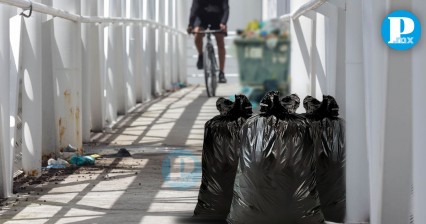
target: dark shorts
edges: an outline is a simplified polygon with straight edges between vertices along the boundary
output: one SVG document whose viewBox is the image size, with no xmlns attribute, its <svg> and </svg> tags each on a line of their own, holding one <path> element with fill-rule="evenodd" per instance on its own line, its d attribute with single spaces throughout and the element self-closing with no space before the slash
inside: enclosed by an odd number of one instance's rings
<svg viewBox="0 0 426 224">
<path fill-rule="evenodd" d="M 210 29 L 212 30 L 216 30 L 220 29 L 221 17 L 223 16 L 219 14 L 208 14 L 208 15 L 200 17 L 197 17 L 194 23 L 194 27 L 200 27 L 204 29 L 207 29 L 209 25 L 211 26 Z"/>
</svg>

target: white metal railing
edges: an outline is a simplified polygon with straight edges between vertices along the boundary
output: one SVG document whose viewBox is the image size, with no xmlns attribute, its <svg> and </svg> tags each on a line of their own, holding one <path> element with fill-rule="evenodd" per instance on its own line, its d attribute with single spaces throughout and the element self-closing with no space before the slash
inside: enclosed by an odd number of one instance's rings
<svg viewBox="0 0 426 224">
<path fill-rule="evenodd" d="M 311 1 L 306 3 L 293 12 L 285 15 L 280 16 L 281 19 L 285 21 L 289 21 L 291 19 L 296 19 L 310 11 L 316 9 L 329 0 L 313 0 Z"/>
<path fill-rule="evenodd" d="M 0 3 L 4 3 L 9 5 L 18 7 L 26 10 L 31 8 L 33 11 L 53 16 L 62 18 L 68 20 L 81 23 L 120 23 L 139 23 L 150 26 L 153 28 L 160 28 L 172 33 L 181 34 L 186 35 L 186 32 L 176 29 L 154 21 L 150 20 L 143 19 L 121 18 L 110 17 L 84 16 L 77 14 L 71 13 L 66 11 L 28 0 L 0 0 Z"/>
<path fill-rule="evenodd" d="M 55 153 L 69 144 L 81 149 L 83 141 L 90 140 L 90 130 L 101 131 L 113 124 L 124 114 L 135 107 L 136 103 L 144 102 L 175 87 L 176 82 L 186 82 L 186 32 L 180 31 L 185 28 L 186 16 L 183 12 L 186 7 L 185 3 L 177 3 L 177 0 L 147 1 L 132 0 L 122 1 L 97 1 L 63 0 L 53 1 L 52 6 L 26 0 L 0 0 L 0 79 L 0 187 L 0 197 L 11 196 L 13 151 L 15 146 L 9 144 L 17 139 L 15 129 L 14 123 L 19 93 L 22 92 L 22 106 L 25 137 L 22 148 L 22 163 L 26 174 L 37 176 L 41 170 L 41 156 Z M 32 12 L 39 12 L 25 19 L 16 14 L 15 7 Z M 164 20 L 157 13 L 176 9 L 176 13 Z M 99 17 L 105 13 L 114 17 Z M 71 11 L 81 7 L 81 11 Z M 19 80 L 23 80 L 23 84 L 19 86 Z M 147 10 L 154 8 L 160 10 Z"/>
<path fill-rule="evenodd" d="M 314 96 L 318 95 L 320 96 L 319 92 L 326 94 L 335 95 L 336 83 L 336 57 L 337 45 L 336 41 L 332 41 L 333 36 L 330 36 L 330 40 L 317 40 L 317 27 L 317 13 L 321 14 L 329 18 L 331 18 L 329 24 L 328 29 L 334 33 L 337 33 L 337 9 L 343 6 L 334 0 L 311 0 L 302 5 L 290 13 L 280 16 L 280 19 L 287 22 L 292 22 L 294 29 L 295 38 L 292 40 L 297 42 L 298 47 L 301 52 L 307 74 L 310 81 L 310 95 Z M 309 43 L 305 38 L 304 31 L 299 20 L 302 15 L 312 20 L 312 26 L 309 31 L 310 35 L 310 39 Z M 329 48 L 325 53 L 318 49 L 319 46 L 325 47 L 325 45 Z M 325 42 L 317 46 L 317 41 L 323 41 Z M 317 90 L 317 83 L 319 83 L 320 90 Z M 324 60 L 329 56 L 331 60 Z M 319 54 L 323 52 L 323 56 Z M 328 73 L 326 77 L 326 72 Z"/>
</svg>

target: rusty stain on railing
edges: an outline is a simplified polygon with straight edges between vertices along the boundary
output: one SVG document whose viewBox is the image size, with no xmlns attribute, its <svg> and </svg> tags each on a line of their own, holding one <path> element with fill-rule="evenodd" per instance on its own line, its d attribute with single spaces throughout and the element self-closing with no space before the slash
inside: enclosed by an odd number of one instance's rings
<svg viewBox="0 0 426 224">
<path fill-rule="evenodd" d="M 58 124 L 59 130 L 59 142 L 61 146 L 62 144 L 63 138 L 65 133 L 65 129 L 67 129 L 63 126 L 62 122 L 62 118 L 59 118 L 59 126 Z"/>
<path fill-rule="evenodd" d="M 31 170 L 27 172 L 27 176 L 33 177 L 37 177 L 39 174 L 38 170 Z"/>
</svg>

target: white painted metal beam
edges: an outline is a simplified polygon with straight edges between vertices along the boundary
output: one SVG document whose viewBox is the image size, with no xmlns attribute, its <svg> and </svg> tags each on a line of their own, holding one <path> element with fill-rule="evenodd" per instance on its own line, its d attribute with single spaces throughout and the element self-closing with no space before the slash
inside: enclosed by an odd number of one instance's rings
<svg viewBox="0 0 426 224">
<path fill-rule="evenodd" d="M 125 115 L 128 109 L 126 105 L 127 101 L 127 95 L 125 79 L 127 75 L 127 59 L 125 51 L 126 35 L 124 27 L 117 24 L 109 24 L 109 43 L 110 47 L 109 49 L 108 56 L 109 61 L 108 64 L 111 69 L 109 75 L 113 76 L 113 80 L 114 81 L 110 80 L 110 85 L 114 88 L 113 95 L 115 98 L 115 104 L 116 108 L 110 113 L 115 113 L 115 116 L 120 115 Z M 109 2 L 110 6 L 109 10 L 110 16 L 119 17 L 125 17 L 125 0 L 110 0 Z"/>
<path fill-rule="evenodd" d="M 179 74 L 179 81 L 185 83 L 186 85 L 187 79 L 187 68 L 186 63 L 187 47 L 186 49 L 187 41 L 186 36 L 182 35 L 178 35 L 178 41 L 177 39 L 178 45 L 178 56 L 179 60 L 178 62 L 179 70 L 178 68 Z M 175 27 L 179 30 L 183 30 L 186 28 L 187 24 L 187 15 L 183 12 L 189 7 L 188 2 L 189 1 L 185 1 L 175 0 L 179 2 L 176 7 L 177 9 L 177 27 Z"/>
<path fill-rule="evenodd" d="M 82 137 L 84 142 L 90 142 L 90 131 L 92 128 L 92 115 L 91 111 L 92 99 L 92 88 L 98 89 L 99 82 L 92 83 L 92 76 L 96 76 L 100 73 L 99 60 L 99 34 L 98 27 L 93 24 L 82 24 L 82 28 L 81 32 L 82 36 L 82 46 L 83 48 L 81 60 L 82 58 L 82 97 Z M 86 16 L 97 15 L 97 1 L 82 1 L 81 9 L 81 13 Z M 99 100 L 97 103 L 95 99 L 93 103 L 97 104 L 101 102 Z M 100 107 L 99 105 L 94 105 Z"/>
<path fill-rule="evenodd" d="M 22 37 L 22 49 L 27 49 L 22 54 L 21 76 L 23 81 L 22 86 L 22 155 L 22 166 L 25 173 L 29 176 L 41 176 L 42 144 L 42 62 L 41 20 L 41 14 L 37 15 L 34 15 L 29 18 L 24 19 Z"/>
<path fill-rule="evenodd" d="M 134 84 L 134 103 L 143 103 L 143 74 L 142 70 L 143 68 L 142 64 L 144 63 L 142 57 L 143 59 L 143 32 L 142 30 L 143 28 L 141 24 L 134 24 L 130 26 L 130 40 L 129 51 L 132 56 L 129 62 L 130 68 L 134 70 L 128 74 L 133 74 L 134 81 L 133 86 Z M 129 5 L 130 9 L 130 18 L 134 18 L 141 19 L 142 17 L 142 1 L 138 0 L 131 0 Z"/>
<path fill-rule="evenodd" d="M 294 20 L 299 18 L 299 17 L 303 15 L 306 16 L 310 14 L 311 12 L 309 11 L 315 11 L 325 3 L 330 0 L 312 0 L 302 5 L 292 12 L 292 13 L 280 16 L 280 20 L 281 19 L 285 21 L 288 21 L 292 19 Z"/>
<path fill-rule="evenodd" d="M 53 7 L 47 6 L 43 4 L 26 0 L 0 0 L 0 3 L 3 3 L 14 6 L 24 9 L 29 9 L 31 5 L 33 11 L 53 16 L 76 22 L 85 23 L 116 23 L 122 25 L 126 23 L 141 23 L 160 29 L 169 30 L 169 32 L 177 33 L 181 34 L 186 35 L 186 32 L 171 28 L 163 24 L 155 22 L 151 20 L 141 19 L 126 18 L 116 17 L 109 17 L 91 16 L 91 17 L 79 15 L 80 14 L 73 13 L 60 9 Z"/>
<path fill-rule="evenodd" d="M 412 116 L 413 100 L 411 92 L 413 87 L 412 52 L 416 50 L 416 46 L 413 50 L 400 52 L 388 48 L 387 83 L 385 117 L 385 139 L 384 148 L 383 167 L 382 208 L 382 223 L 409 223 L 411 214 L 411 198 L 413 178 L 412 166 L 413 130 Z M 404 9 L 411 10 L 411 0 L 402 1 L 394 0 L 389 0 L 388 3 L 389 8 L 387 13 L 400 9 Z M 378 14 L 373 22 L 380 23 L 384 14 Z"/>
<path fill-rule="evenodd" d="M 311 25 L 311 37 L 310 52 L 309 65 L 309 69 L 310 87 L 311 87 L 310 91 L 310 95 L 314 97 L 318 97 L 316 93 L 317 93 L 317 63 L 318 59 L 315 53 L 317 45 L 316 41 L 317 39 L 317 23 L 316 14 L 314 14 L 312 18 Z"/>
<path fill-rule="evenodd" d="M 295 11 L 291 14 L 291 17 L 293 20 L 298 18 L 303 15 L 312 10 L 314 10 L 319 7 L 327 1 L 328 0 L 313 0 L 301 6 Z"/>
<path fill-rule="evenodd" d="M 387 81 L 388 72 L 387 68 L 388 58 L 388 48 L 384 46 L 382 38 L 378 35 L 377 31 L 381 29 L 382 16 L 388 14 L 387 1 L 377 1 L 363 0 L 362 5 L 362 14 L 361 18 L 363 27 L 363 50 L 364 68 L 366 111 L 366 131 L 369 167 L 370 183 L 370 223 L 385 223 L 381 220 L 382 204 L 383 170 L 383 158 L 385 147 L 385 137 L 384 139 L 386 102 L 387 98 L 386 94 L 387 90 Z M 349 7 L 347 7 L 347 12 L 349 11 Z"/>
<path fill-rule="evenodd" d="M 426 90 L 425 86 L 426 82 L 425 68 L 426 48 L 425 41 L 419 41 L 412 51 L 413 53 L 412 57 L 413 63 L 413 78 L 412 82 L 413 88 L 411 92 L 413 99 L 412 111 L 413 133 L 413 187 L 414 191 L 413 202 L 413 209 L 414 223 L 426 223 L 426 180 L 425 175 L 426 165 L 425 161 L 426 155 L 426 118 L 425 114 L 426 108 L 426 104 L 423 103 L 426 95 Z M 412 12 L 417 16 L 420 21 L 426 21 L 426 1 L 422 0 L 413 0 L 412 5 Z M 426 29 L 422 26 L 422 38 L 426 38 Z"/>
<path fill-rule="evenodd" d="M 368 221 L 370 212 L 369 203 L 369 173 L 368 154 L 366 142 L 366 117 L 365 112 L 366 108 L 365 97 L 365 85 L 363 73 L 363 42 L 362 38 L 363 30 L 362 24 L 359 19 L 362 14 L 362 6 L 360 1 L 352 1 L 348 3 L 348 10 L 346 14 L 346 27 L 351 27 L 351 29 L 346 29 L 346 106 L 346 183 L 347 211 L 347 218 L 346 223 L 363 223 Z"/>
<path fill-rule="evenodd" d="M 53 73 L 55 116 L 57 149 L 65 148 L 70 144 L 78 149 L 82 147 L 82 125 L 81 120 L 82 116 L 81 111 L 82 90 L 81 63 L 81 43 L 80 24 L 57 18 L 53 18 L 52 49 L 52 65 Z M 79 12 L 80 8 L 79 2 L 71 1 L 54 0 L 53 5 L 75 12 Z"/>
<path fill-rule="evenodd" d="M 155 46 L 156 60 L 154 60 L 155 68 L 155 74 L 154 78 L 155 82 L 154 87 L 154 95 L 157 96 L 162 95 L 164 90 L 164 69 L 162 65 L 163 65 L 164 59 L 164 33 L 161 29 L 155 28 Z M 162 2 L 165 0 L 155 0 L 155 8 L 154 13 L 155 11 L 154 17 L 156 22 L 160 24 L 163 19 L 163 7 L 164 3 Z"/>
<path fill-rule="evenodd" d="M 10 115 L 9 111 L 10 97 L 10 88 L 9 84 L 10 80 L 9 72 L 10 60 L 9 61 L 10 53 L 9 30 L 9 21 L 11 14 L 10 8 L 4 5 L 0 5 L 0 30 L 2 31 L 2 35 L 0 35 L 0 198 L 5 198 L 11 196 L 12 192 L 12 169 L 13 153 L 10 141 Z"/>
</svg>

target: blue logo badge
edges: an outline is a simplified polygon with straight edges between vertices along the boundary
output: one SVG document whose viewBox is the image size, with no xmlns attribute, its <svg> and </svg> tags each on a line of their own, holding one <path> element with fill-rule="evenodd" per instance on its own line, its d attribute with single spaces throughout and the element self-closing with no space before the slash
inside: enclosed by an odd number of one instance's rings
<svg viewBox="0 0 426 224">
<path fill-rule="evenodd" d="M 185 189 L 192 188 L 199 185 L 201 177 L 201 170 L 202 172 L 200 157 L 194 155 L 192 151 L 188 150 L 176 150 L 165 156 L 162 165 L 162 175 L 165 182 L 165 187 L 168 187 L 178 189 Z"/>
<path fill-rule="evenodd" d="M 406 50 L 410 49 L 416 45 L 419 40 L 421 36 L 421 25 L 419 21 L 416 16 L 412 13 L 408 11 L 403 10 L 399 10 L 391 13 L 383 20 L 382 25 L 382 37 L 385 43 L 391 48 L 397 50 Z"/>
</svg>

